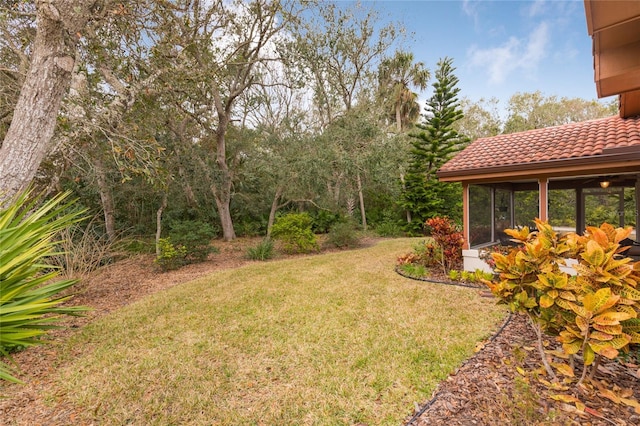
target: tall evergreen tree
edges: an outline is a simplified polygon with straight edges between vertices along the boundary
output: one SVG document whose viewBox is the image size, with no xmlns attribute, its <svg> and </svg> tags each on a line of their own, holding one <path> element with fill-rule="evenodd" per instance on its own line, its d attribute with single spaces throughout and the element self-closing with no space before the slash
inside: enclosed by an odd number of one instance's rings
<svg viewBox="0 0 640 426">
<path fill-rule="evenodd" d="M 405 188 L 401 202 L 403 207 L 412 213 L 408 225 L 409 231 L 421 231 L 426 219 L 436 216 L 447 216 L 457 220 L 461 215 L 461 190 L 459 184 L 442 183 L 437 180 L 436 173 L 440 167 L 467 144 L 469 140 L 454 129 L 453 124 L 464 116 L 458 96 L 460 90 L 457 86 L 459 80 L 454 74 L 455 69 L 452 65 L 453 59 L 445 57 L 438 62 L 433 94 L 425 106 L 424 122 L 416 126 L 418 131 L 410 134 L 412 141 L 411 158 L 405 184 Z"/>
</svg>

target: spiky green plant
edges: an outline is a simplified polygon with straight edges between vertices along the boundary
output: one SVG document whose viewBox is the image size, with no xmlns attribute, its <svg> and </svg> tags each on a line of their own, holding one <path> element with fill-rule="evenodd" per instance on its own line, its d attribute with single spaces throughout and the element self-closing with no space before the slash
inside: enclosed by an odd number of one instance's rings
<svg viewBox="0 0 640 426">
<path fill-rule="evenodd" d="M 46 342 L 40 338 L 49 330 L 56 327 L 54 323 L 59 320 L 62 314 L 76 314 L 87 309 L 83 307 L 60 307 L 61 303 L 69 299 L 72 295 L 59 295 L 62 291 L 74 284 L 76 280 L 55 281 L 59 269 L 45 262 L 47 258 L 56 254 L 55 234 L 70 225 L 81 220 L 83 211 L 70 209 L 71 203 L 63 203 L 69 194 L 61 194 L 39 205 L 36 200 L 31 198 L 32 192 L 28 191 L 18 196 L 7 205 L 0 207 L 0 358 L 5 358 L 15 366 L 9 354 L 14 350 Z M 0 361 L 0 379 L 20 383 L 11 365 Z"/>
</svg>

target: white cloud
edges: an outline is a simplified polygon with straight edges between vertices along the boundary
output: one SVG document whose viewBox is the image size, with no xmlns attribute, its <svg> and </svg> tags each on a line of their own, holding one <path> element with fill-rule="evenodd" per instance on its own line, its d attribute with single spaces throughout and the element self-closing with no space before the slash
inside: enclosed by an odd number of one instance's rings
<svg viewBox="0 0 640 426">
<path fill-rule="evenodd" d="M 531 4 L 529 8 L 528 7 L 527 15 L 532 18 L 543 14 L 546 12 L 546 8 L 547 4 L 546 0 L 536 0 L 531 3 Z"/>
<path fill-rule="evenodd" d="M 462 9 L 465 14 L 473 19 L 474 23 L 476 23 L 477 25 L 478 19 L 478 3 L 476 2 L 472 2 L 469 0 L 464 0 L 462 3 Z"/>
<path fill-rule="evenodd" d="M 535 78 L 535 74 L 539 64 L 545 56 L 549 41 L 549 25 L 544 21 L 531 32 L 526 40 L 512 37 L 500 46 L 491 48 L 483 49 L 473 46 L 468 50 L 467 54 L 471 67 L 484 68 L 491 84 L 502 84 L 512 73 L 524 73 L 530 78 Z"/>
</svg>

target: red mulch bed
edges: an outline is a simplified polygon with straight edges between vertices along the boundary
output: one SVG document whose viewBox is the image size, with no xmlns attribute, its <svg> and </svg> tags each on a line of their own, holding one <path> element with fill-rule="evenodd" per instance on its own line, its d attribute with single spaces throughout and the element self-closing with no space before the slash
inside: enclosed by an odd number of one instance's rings
<svg viewBox="0 0 640 426">
<path fill-rule="evenodd" d="M 640 425 L 640 416 L 630 407 L 615 403 L 589 388 L 562 392 L 552 392 L 531 373 L 540 365 L 537 351 L 533 349 L 535 336 L 522 318 L 514 316 L 497 335 L 437 388 L 431 400 L 426 402 L 413 413 L 407 413 L 406 423 L 415 426 L 438 425 L 558 424 L 579 425 Z M 52 336 L 53 344 L 31 348 L 15 355 L 15 359 L 24 370 L 20 377 L 26 385 L 0 384 L 0 425 L 46 425 L 57 426 L 78 424 L 80 409 L 69 404 L 61 394 L 56 394 L 52 376 L 60 362 L 58 355 L 59 345 L 80 327 L 97 318 L 150 294 L 219 270 L 238 267 L 250 262 L 245 259 L 246 248 L 257 244 L 260 239 L 240 239 L 230 243 L 217 243 L 220 253 L 210 255 L 207 262 L 188 266 L 176 271 L 162 273 L 153 266 L 152 255 L 123 260 L 102 269 L 75 288 L 79 293 L 74 299 L 74 304 L 91 306 L 94 310 L 84 317 L 65 320 L 67 328 L 56 331 Z M 608 362 L 601 366 L 596 379 L 631 391 L 635 399 L 640 398 L 639 365 Z M 588 407 L 583 414 L 576 412 L 574 405 L 552 400 L 549 396 L 558 393 L 573 394 Z M 523 368 L 524 376 L 518 372 L 517 367 Z"/>
</svg>

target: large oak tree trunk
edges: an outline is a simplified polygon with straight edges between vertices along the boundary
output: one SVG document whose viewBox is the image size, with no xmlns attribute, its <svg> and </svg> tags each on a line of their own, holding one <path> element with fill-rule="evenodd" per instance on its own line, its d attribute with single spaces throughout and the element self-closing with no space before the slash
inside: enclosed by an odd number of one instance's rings
<svg viewBox="0 0 640 426">
<path fill-rule="evenodd" d="M 224 241 L 231 241 L 236 238 L 230 211 L 230 184 L 227 191 L 219 189 L 214 191 L 214 196 L 223 232 L 223 237 Z M 220 198 L 221 194 L 224 198 Z"/>
<path fill-rule="evenodd" d="M 216 203 L 218 213 L 222 228 L 224 241 L 232 241 L 236 236 L 230 211 L 232 184 L 233 177 L 226 160 L 226 133 L 228 125 L 230 121 L 230 105 L 226 109 L 218 108 L 218 116 L 219 120 L 216 132 L 216 162 L 220 176 L 220 183 L 212 184 L 212 190 Z"/>
<path fill-rule="evenodd" d="M 74 49 L 77 35 L 85 26 L 91 16 L 90 12 L 97 1 L 77 0 L 37 0 L 37 15 L 36 19 L 37 31 L 31 59 L 31 64 L 14 111 L 12 121 L 0 149 L 0 203 L 25 189 L 29 185 L 41 163 L 48 153 L 62 99 L 69 86 L 75 61 Z"/>
</svg>

